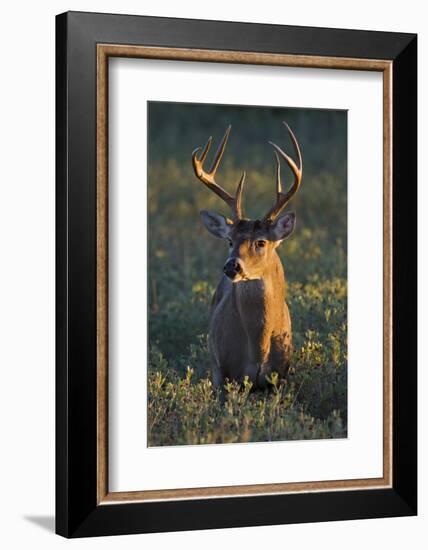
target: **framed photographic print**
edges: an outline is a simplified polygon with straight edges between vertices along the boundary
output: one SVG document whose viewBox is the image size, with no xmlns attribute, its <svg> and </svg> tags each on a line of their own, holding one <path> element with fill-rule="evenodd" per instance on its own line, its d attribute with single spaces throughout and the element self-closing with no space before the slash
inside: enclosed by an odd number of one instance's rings
<svg viewBox="0 0 428 550">
<path fill-rule="evenodd" d="M 57 242 L 56 519 L 58 534 L 73 537 L 414 515 L 417 509 L 416 418 L 416 35 L 406 34 L 69 12 L 57 16 Z"/>
</svg>

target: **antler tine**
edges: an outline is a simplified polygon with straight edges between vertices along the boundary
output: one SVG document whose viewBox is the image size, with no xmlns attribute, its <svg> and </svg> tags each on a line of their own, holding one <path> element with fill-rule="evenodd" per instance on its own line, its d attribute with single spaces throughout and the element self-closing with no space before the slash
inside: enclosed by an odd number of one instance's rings
<svg viewBox="0 0 428 550">
<path fill-rule="evenodd" d="M 211 166 L 210 173 L 214 176 L 219 166 L 222 159 L 227 142 L 231 129 L 231 125 L 229 125 L 221 142 L 220 143 Z"/>
<path fill-rule="evenodd" d="M 199 160 L 201 164 L 203 164 L 210 149 L 212 141 L 212 136 L 210 136 L 207 141 L 200 158 Z M 200 149 L 200 147 L 195 150 L 197 151 L 201 150 Z"/>
<path fill-rule="evenodd" d="M 298 142 L 293 132 L 289 126 L 284 120 L 283 123 L 287 129 L 291 139 L 294 149 L 294 150 L 299 162 L 299 169 L 302 170 L 302 157 Z"/>
<path fill-rule="evenodd" d="M 276 161 L 276 183 L 277 195 L 279 195 L 282 191 L 281 179 L 280 174 L 280 160 L 278 155 L 276 151 L 274 149 L 274 153 Z"/>
<path fill-rule="evenodd" d="M 199 158 L 198 154 L 202 147 L 199 147 L 192 152 L 192 162 L 195 174 L 197 178 L 222 199 L 231 209 L 235 220 L 242 219 L 242 212 L 241 208 L 242 200 L 242 191 L 245 178 L 245 171 L 243 174 L 238 185 L 237 191 L 235 196 L 230 195 L 229 193 L 216 183 L 215 178 L 216 173 L 222 159 L 230 132 L 231 125 L 227 129 L 223 138 L 219 145 L 209 172 L 206 172 L 203 167 L 204 162 L 208 154 L 212 141 L 212 137 L 209 138 Z"/>
<path fill-rule="evenodd" d="M 238 184 L 236 193 L 235 198 L 235 209 L 234 213 L 235 217 L 237 220 L 242 219 L 243 215 L 242 214 L 242 195 L 244 183 L 245 181 L 246 174 L 245 170 L 242 174 L 242 175 Z"/>
<path fill-rule="evenodd" d="M 264 217 L 264 220 L 274 220 L 285 207 L 298 190 L 302 179 L 302 158 L 300 149 L 296 137 L 287 123 L 283 122 L 287 129 L 291 139 L 296 156 L 298 160 L 298 164 L 277 145 L 273 142 L 269 142 L 273 147 L 276 160 L 276 178 L 277 198 L 275 204 Z M 294 183 L 288 192 L 284 193 L 282 190 L 280 175 L 280 157 L 282 157 L 287 163 L 294 175 Z"/>
</svg>

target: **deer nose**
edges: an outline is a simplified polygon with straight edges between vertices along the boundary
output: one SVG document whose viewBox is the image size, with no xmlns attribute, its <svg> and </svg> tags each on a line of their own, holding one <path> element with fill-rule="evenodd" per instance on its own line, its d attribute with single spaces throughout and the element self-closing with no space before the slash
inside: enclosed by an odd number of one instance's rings
<svg viewBox="0 0 428 550">
<path fill-rule="evenodd" d="M 231 279 L 234 279 L 238 273 L 240 273 L 242 269 L 239 260 L 236 258 L 230 258 L 225 264 L 223 270 L 226 276 L 227 276 Z"/>
</svg>

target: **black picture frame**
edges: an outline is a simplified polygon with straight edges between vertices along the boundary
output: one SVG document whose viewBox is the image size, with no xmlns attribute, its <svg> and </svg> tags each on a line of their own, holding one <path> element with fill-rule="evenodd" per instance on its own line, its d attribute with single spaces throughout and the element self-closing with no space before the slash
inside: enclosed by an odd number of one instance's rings
<svg viewBox="0 0 428 550">
<path fill-rule="evenodd" d="M 66 537 L 77 537 L 264 525 L 416 515 L 417 509 L 417 164 L 417 35 L 410 34 L 148 17 L 69 12 L 56 17 L 56 434 L 56 533 Z M 96 173 L 97 169 L 96 114 L 96 47 L 99 43 L 222 50 L 386 60 L 392 61 L 392 128 L 393 225 L 392 230 L 393 263 L 392 322 L 393 481 L 391 488 L 329 491 L 223 498 L 97 504 L 97 453 L 96 294 Z"/>
</svg>

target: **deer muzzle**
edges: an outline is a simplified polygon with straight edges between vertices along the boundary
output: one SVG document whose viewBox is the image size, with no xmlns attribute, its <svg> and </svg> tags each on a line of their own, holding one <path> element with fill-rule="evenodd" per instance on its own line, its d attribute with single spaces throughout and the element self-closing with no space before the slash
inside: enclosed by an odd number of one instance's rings
<svg viewBox="0 0 428 550">
<path fill-rule="evenodd" d="M 226 276 L 233 280 L 239 275 L 243 272 L 241 261 L 237 258 L 229 258 L 225 264 L 223 270 Z"/>
</svg>

